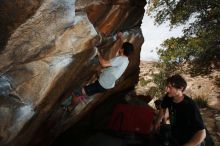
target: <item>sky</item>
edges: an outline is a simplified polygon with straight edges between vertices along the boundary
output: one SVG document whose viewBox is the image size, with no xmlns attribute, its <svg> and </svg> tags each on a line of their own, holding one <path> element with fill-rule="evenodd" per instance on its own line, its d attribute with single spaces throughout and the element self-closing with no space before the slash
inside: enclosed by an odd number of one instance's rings
<svg viewBox="0 0 220 146">
<path fill-rule="evenodd" d="M 180 27 L 173 29 L 170 32 L 169 26 L 168 28 L 169 23 L 166 23 L 159 26 L 155 26 L 154 24 L 154 20 L 145 14 L 147 13 L 145 12 L 144 18 L 143 18 L 141 27 L 144 38 L 144 44 L 142 45 L 141 52 L 141 60 L 148 61 L 155 61 L 159 58 L 157 54 L 156 47 L 160 47 L 160 44 L 165 40 L 173 36 L 174 37 L 181 36 L 182 34 L 182 28 L 184 27 Z"/>
</svg>

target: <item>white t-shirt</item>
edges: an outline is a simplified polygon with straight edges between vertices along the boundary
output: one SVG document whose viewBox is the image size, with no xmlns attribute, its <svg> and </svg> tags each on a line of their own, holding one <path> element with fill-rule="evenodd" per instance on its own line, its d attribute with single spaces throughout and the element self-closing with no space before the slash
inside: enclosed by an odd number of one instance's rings
<svg viewBox="0 0 220 146">
<path fill-rule="evenodd" d="M 98 80 L 101 86 L 106 89 L 110 89 L 114 87 L 115 85 L 116 80 L 123 74 L 127 67 L 129 63 L 128 57 L 126 56 L 117 56 L 113 58 L 110 61 L 111 66 L 103 69 Z"/>
</svg>

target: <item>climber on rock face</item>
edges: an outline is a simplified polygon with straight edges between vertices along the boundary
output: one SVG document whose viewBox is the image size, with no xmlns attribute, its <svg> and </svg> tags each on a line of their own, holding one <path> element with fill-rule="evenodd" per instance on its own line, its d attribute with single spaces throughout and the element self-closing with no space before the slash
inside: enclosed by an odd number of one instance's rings
<svg viewBox="0 0 220 146">
<path fill-rule="evenodd" d="M 70 106 L 74 107 L 80 101 L 78 100 L 83 100 L 89 96 L 91 96 L 97 93 L 99 93 L 107 91 L 109 89 L 110 89 L 114 88 L 116 80 L 120 78 L 126 69 L 129 63 L 129 61 L 128 57 L 133 51 L 133 46 L 132 44 L 128 42 L 124 42 L 120 48 L 118 49 L 117 56 L 116 56 L 109 60 L 103 58 L 102 56 L 97 49 L 97 53 L 99 61 L 100 64 L 103 68 L 99 77 L 95 82 L 82 88 L 80 94 L 76 95 L 77 94 L 73 93 L 72 98 L 72 102 Z M 123 39 L 123 35 L 120 31 L 118 34 L 117 32 L 117 40 L 118 38 L 122 44 Z"/>
</svg>

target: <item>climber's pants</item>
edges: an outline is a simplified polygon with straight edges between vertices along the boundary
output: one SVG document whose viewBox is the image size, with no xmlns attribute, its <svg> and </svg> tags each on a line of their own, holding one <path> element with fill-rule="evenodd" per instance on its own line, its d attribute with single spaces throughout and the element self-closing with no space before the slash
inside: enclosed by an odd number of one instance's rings
<svg viewBox="0 0 220 146">
<path fill-rule="evenodd" d="M 84 89 L 86 93 L 87 96 L 91 96 L 97 93 L 105 92 L 107 90 L 101 86 L 98 80 L 95 81 L 95 82 L 89 85 L 84 87 Z"/>
</svg>

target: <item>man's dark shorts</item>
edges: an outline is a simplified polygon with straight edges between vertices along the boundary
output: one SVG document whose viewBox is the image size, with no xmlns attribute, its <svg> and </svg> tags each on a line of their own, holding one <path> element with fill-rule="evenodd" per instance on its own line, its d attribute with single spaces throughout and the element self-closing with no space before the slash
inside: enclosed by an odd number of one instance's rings
<svg viewBox="0 0 220 146">
<path fill-rule="evenodd" d="M 98 80 L 96 80 L 96 82 L 84 87 L 84 89 L 86 93 L 87 96 L 91 96 L 97 93 L 105 92 L 107 90 L 101 86 Z"/>
</svg>

